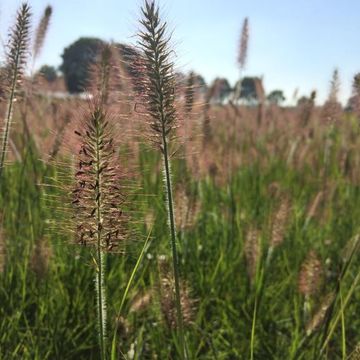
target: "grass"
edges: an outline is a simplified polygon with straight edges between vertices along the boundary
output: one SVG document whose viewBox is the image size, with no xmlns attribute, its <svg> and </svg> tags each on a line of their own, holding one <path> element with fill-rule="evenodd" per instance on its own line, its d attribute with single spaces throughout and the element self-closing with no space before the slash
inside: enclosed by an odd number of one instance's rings
<svg viewBox="0 0 360 360">
<path fill-rule="evenodd" d="M 319 253 L 328 275 L 325 291 L 336 286 L 336 273 L 341 265 L 340 253 L 359 226 L 360 193 L 358 187 L 341 179 L 337 173 L 335 162 L 329 177 L 337 180 L 337 200 L 326 204 L 327 214 L 326 223 L 313 218 L 305 228 L 307 207 L 318 191 L 319 181 L 313 172 L 290 169 L 283 160 L 274 157 L 265 168 L 256 163 L 241 167 L 234 175 L 233 186 L 237 207 L 235 232 L 229 228 L 226 210 L 230 203 L 227 186 L 218 187 L 209 176 L 198 182 L 192 179 L 188 185 L 203 204 L 194 225 L 180 234 L 183 243 L 180 258 L 184 278 L 190 283 L 193 298 L 198 299 L 194 324 L 187 328 L 187 346 L 191 358 L 208 359 L 250 358 L 250 350 L 254 359 L 272 358 L 277 359 L 292 358 L 304 335 L 303 300 L 297 289 L 298 270 L 308 251 L 313 248 Z M 6 266 L 0 280 L 0 339 L 1 359 L 85 359 L 97 358 L 96 319 L 96 305 L 91 295 L 94 289 L 91 259 L 87 252 L 67 245 L 60 229 L 49 227 L 54 215 L 36 181 L 46 170 L 44 163 L 26 156 L 24 163 L 16 163 L 6 168 L 1 193 L 1 206 L 4 210 L 4 238 L 6 242 Z M 155 256 L 168 253 L 168 232 L 166 224 L 166 208 L 162 199 L 162 172 L 153 173 L 144 166 L 141 170 L 143 192 L 155 195 L 142 202 L 142 214 L 155 210 L 155 220 L 151 245 L 138 269 L 122 311 L 127 323 L 127 333 L 116 321 L 116 311 L 119 307 L 126 285 L 141 249 L 142 244 L 127 257 L 110 256 L 107 276 L 108 292 L 111 296 L 108 309 L 109 337 L 118 328 L 119 348 L 134 350 L 134 358 L 173 358 L 176 336 L 164 325 L 157 299 L 141 313 L 130 313 L 131 302 L 138 290 L 157 289 L 159 277 Z M 293 203 L 284 242 L 274 251 L 270 266 L 266 270 L 261 299 L 257 304 L 255 321 L 256 288 L 249 283 L 244 256 L 245 229 L 248 223 L 256 224 L 261 229 L 264 250 L 269 237 L 269 219 L 275 210 L 274 199 L 268 192 L 269 185 L 278 182 L 291 197 Z M 341 325 L 331 327 L 331 358 L 343 358 L 344 340 L 349 353 L 357 343 L 357 294 L 353 279 L 357 276 L 359 261 L 355 258 L 341 287 L 344 312 L 336 313 L 336 325 L 340 320 L 346 325 L 346 339 L 343 339 Z M 44 236 L 52 250 L 47 272 L 37 274 L 32 263 L 32 253 L 36 242 Z M 314 336 L 298 358 L 312 359 L 320 343 Z M 140 164 L 155 164 L 160 161 L 158 153 L 148 150 L 140 152 Z M 183 160 L 176 160 L 173 167 L 175 187 L 182 177 Z M 143 223 L 143 216 L 139 215 L 138 231 L 146 237 L 147 231 Z M 50 173 L 56 178 L 56 169 L 50 168 Z"/>
<path fill-rule="evenodd" d="M 136 100 L 147 106 L 144 111 L 131 110 L 133 97 L 130 87 L 119 92 L 119 84 L 110 84 L 117 59 L 111 47 L 104 47 L 101 77 L 93 79 L 93 88 L 102 104 L 87 127 L 76 122 L 78 109 L 85 106 L 81 100 L 56 100 L 32 92 L 15 107 L 14 124 L 23 122 L 27 127 L 10 129 L 18 65 L 24 64 L 15 45 L 13 55 L 14 70 L 5 125 L 1 167 L 0 205 L 2 222 L 0 241 L 0 359 L 99 359 L 156 359 L 352 359 L 359 350 L 358 319 L 360 194 L 359 187 L 359 124 L 356 114 L 339 113 L 339 107 L 329 115 L 314 105 L 315 94 L 296 108 L 287 109 L 261 104 L 257 107 L 201 105 L 203 99 L 211 99 L 212 88 L 203 98 L 196 89 L 194 73 L 189 80 L 191 88 L 184 91 L 184 100 L 173 91 L 178 82 L 173 72 L 169 39 L 154 4 L 145 2 L 139 44 L 145 58 L 132 60 L 144 76 L 134 79 L 138 90 L 147 90 Z M 45 20 L 40 22 L 37 55 L 43 42 L 52 8 L 47 8 Z M 17 160 L 2 168 L 9 139 Z M 106 126 L 121 132 L 113 137 L 122 140 L 120 150 L 108 137 Z M 64 167 L 54 166 L 57 161 L 63 165 L 78 165 L 77 172 L 64 174 Z M 151 148 L 144 129 L 149 124 L 157 150 Z M 93 252 L 72 244 L 74 228 L 77 242 L 93 245 Z M 65 200 L 73 188 L 68 175 L 74 175 L 77 185 L 69 204 Z M 125 181 L 121 190 L 138 189 L 117 195 L 120 179 Z M 83 138 L 85 146 L 71 140 L 74 133 Z M 173 140 L 179 137 L 186 140 L 177 150 Z M 121 251 L 105 254 L 117 244 L 121 245 Z M 336 96 L 333 92 L 327 105 L 336 105 Z M 65 210 L 70 206 L 75 212 L 71 220 Z M 71 149 L 71 156 L 64 152 L 61 145 Z M 76 162 L 75 153 L 82 154 Z"/>
</svg>

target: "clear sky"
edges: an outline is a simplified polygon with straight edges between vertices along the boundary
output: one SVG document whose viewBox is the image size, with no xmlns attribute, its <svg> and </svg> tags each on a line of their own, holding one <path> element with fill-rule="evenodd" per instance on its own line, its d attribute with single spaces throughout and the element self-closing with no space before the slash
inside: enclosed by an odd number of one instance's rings
<svg viewBox="0 0 360 360">
<path fill-rule="evenodd" d="M 341 82 L 341 99 L 344 103 L 350 94 L 352 78 L 355 72 L 360 72 L 360 0 L 246 0 L 161 0 L 160 4 L 166 19 L 174 32 L 173 36 L 179 69 L 185 71 L 192 69 L 204 76 L 207 82 L 218 76 L 225 77 L 233 84 L 238 74 L 236 59 L 241 27 L 244 17 L 249 17 L 250 31 L 248 62 L 244 75 L 264 77 L 264 85 L 267 92 L 278 88 L 283 90 L 289 99 L 297 87 L 300 95 L 308 94 L 314 89 L 318 89 L 318 101 L 322 101 L 327 97 L 331 75 L 335 67 L 339 67 Z M 44 49 L 37 65 L 47 64 L 60 65 L 62 49 L 81 36 L 94 36 L 119 42 L 131 43 L 135 41 L 133 36 L 137 29 L 137 21 L 142 0 L 30 0 L 34 14 L 34 20 L 36 24 L 46 5 L 51 4 L 54 9 L 52 21 Z M 6 41 L 7 29 L 12 22 L 20 0 L 2 0 L 0 4 L 0 26 L 2 43 Z"/>
</svg>

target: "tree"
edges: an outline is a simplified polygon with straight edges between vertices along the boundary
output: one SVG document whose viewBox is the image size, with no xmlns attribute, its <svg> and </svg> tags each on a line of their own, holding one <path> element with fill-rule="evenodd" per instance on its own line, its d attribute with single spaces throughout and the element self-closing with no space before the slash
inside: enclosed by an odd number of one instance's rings
<svg viewBox="0 0 360 360">
<path fill-rule="evenodd" d="M 105 43 L 101 40 L 97 38 L 80 38 L 65 49 L 62 55 L 63 62 L 60 68 L 64 75 L 65 82 L 69 92 L 74 93 L 83 91 L 87 84 L 89 76 L 89 66 L 94 63 Z"/>
<path fill-rule="evenodd" d="M 245 77 L 241 80 L 241 85 L 238 80 L 235 86 L 235 101 L 242 100 L 246 103 L 251 105 L 252 104 L 262 103 L 265 97 L 264 94 L 264 90 L 261 78 L 257 77 Z M 237 89 L 240 89 L 240 96 L 236 93 Z"/>
<path fill-rule="evenodd" d="M 285 97 L 282 90 L 274 90 L 267 96 L 267 100 L 271 103 L 277 105 L 279 105 L 287 99 Z"/>
<path fill-rule="evenodd" d="M 56 69 L 52 66 L 47 65 L 43 65 L 39 70 L 38 73 L 43 77 L 49 82 L 52 82 L 56 80 L 57 78 L 57 73 Z"/>
<path fill-rule="evenodd" d="M 231 88 L 227 79 L 223 78 L 216 78 L 213 82 L 209 90 L 210 95 L 211 93 L 210 100 L 216 103 L 222 103 L 226 100 L 229 95 L 231 91 Z"/>
</svg>

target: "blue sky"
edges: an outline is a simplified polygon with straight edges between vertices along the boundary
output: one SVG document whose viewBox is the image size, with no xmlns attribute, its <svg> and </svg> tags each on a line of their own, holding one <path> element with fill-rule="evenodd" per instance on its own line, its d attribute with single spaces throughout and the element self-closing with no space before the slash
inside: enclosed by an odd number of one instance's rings
<svg viewBox="0 0 360 360">
<path fill-rule="evenodd" d="M 341 90 L 341 99 L 344 103 L 351 93 L 351 81 L 355 72 L 360 72 L 360 48 L 358 44 L 360 33 L 360 0 L 308 0 L 302 1 L 280 0 L 161 0 L 160 4 L 164 15 L 170 26 L 174 30 L 173 41 L 180 70 L 185 71 L 192 69 L 203 75 L 208 82 L 217 76 L 226 77 L 233 84 L 238 74 L 236 59 L 241 27 L 244 17 L 249 16 L 250 32 L 248 62 L 244 75 L 263 76 L 266 92 L 279 88 L 284 91 L 290 100 L 294 91 L 298 87 L 300 95 L 309 93 L 314 89 L 318 89 L 318 99 L 321 103 L 327 96 L 331 75 L 335 67 L 339 68 L 342 83 Z M 60 65 L 63 48 L 81 36 L 95 36 L 108 40 L 130 43 L 135 41 L 133 36 L 137 29 L 137 20 L 142 0 L 31 0 L 35 24 L 48 3 L 54 7 L 52 22 L 43 52 L 37 64 Z M 1 40 L 5 43 L 8 26 L 13 22 L 16 10 L 21 1 L 17 0 L 3 0 L 0 4 L 0 20 Z"/>
</svg>

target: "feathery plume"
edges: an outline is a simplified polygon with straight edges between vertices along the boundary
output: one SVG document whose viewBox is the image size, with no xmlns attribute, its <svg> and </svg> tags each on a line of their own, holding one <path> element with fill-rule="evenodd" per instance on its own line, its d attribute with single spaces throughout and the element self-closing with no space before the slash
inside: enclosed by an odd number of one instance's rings
<svg viewBox="0 0 360 360">
<path fill-rule="evenodd" d="M 75 132 L 80 142 L 80 148 L 77 158 L 77 166 L 75 172 L 75 185 L 72 189 L 72 207 L 74 212 L 75 232 L 75 239 L 76 243 L 87 246 L 91 246 L 94 250 L 94 260 L 96 267 L 96 279 L 95 277 L 97 295 L 100 354 L 102 360 L 106 358 L 106 299 L 104 275 L 105 271 L 105 252 L 123 252 L 127 235 L 127 226 L 128 218 L 124 211 L 127 198 L 124 190 L 125 174 L 121 171 L 116 154 L 112 128 L 109 122 L 109 116 L 106 109 L 106 101 L 110 74 L 109 69 L 109 58 L 108 49 L 105 47 L 100 60 L 100 69 L 98 82 L 101 86 L 95 94 L 95 101 L 90 105 L 90 109 Z"/>
<path fill-rule="evenodd" d="M 139 45 L 142 50 L 142 63 L 145 76 L 141 79 L 143 86 L 142 96 L 146 105 L 149 116 L 149 124 L 154 133 L 153 140 L 158 144 L 163 154 L 167 149 L 171 136 L 177 118 L 175 106 L 175 75 L 173 69 L 174 65 L 171 59 L 171 51 L 169 45 L 170 37 L 166 35 L 167 23 L 161 23 L 159 15 L 159 9 L 155 6 L 155 2 L 151 2 L 145 1 L 144 9 L 142 7 L 143 18 L 140 22 L 144 28 L 139 34 Z"/>
<path fill-rule="evenodd" d="M 277 247 L 284 241 L 284 237 L 287 224 L 289 216 L 290 206 L 290 201 L 288 197 L 284 197 L 281 202 L 279 207 L 274 217 L 272 225 L 271 237 L 270 242 L 270 246 L 273 248 Z"/>
<path fill-rule="evenodd" d="M 18 87 L 22 79 L 27 59 L 30 33 L 30 22 L 31 14 L 29 5 L 27 3 L 23 3 L 18 11 L 15 25 L 11 32 L 9 45 L 8 48 L 5 68 L 7 81 L 5 88 L 8 94 L 8 105 L 4 122 L 0 160 L 0 178 L 2 174 L 10 135 L 14 102 L 16 101 Z"/>
<path fill-rule="evenodd" d="M 80 138 L 81 148 L 78 157 L 78 164 L 76 174 L 76 184 L 73 190 L 73 199 L 72 203 L 75 210 L 75 216 L 77 224 L 76 242 L 83 245 L 91 245 L 100 246 L 101 250 L 113 251 L 118 250 L 124 238 L 124 222 L 125 218 L 122 210 L 119 206 L 125 203 L 125 196 L 121 191 L 119 185 L 122 179 L 119 167 L 116 163 L 114 143 L 107 117 L 107 113 L 99 105 L 95 105 L 83 123 L 83 131 L 76 131 Z"/>
<path fill-rule="evenodd" d="M 36 33 L 35 40 L 33 46 L 33 58 L 36 59 L 40 53 L 41 50 L 43 46 L 45 38 L 49 25 L 50 20 L 52 13 L 52 8 L 49 4 L 45 9 L 44 13 L 37 28 Z"/>
<path fill-rule="evenodd" d="M 244 20 L 241 33 L 239 49 L 238 58 L 237 60 L 240 68 L 242 70 L 244 69 L 246 65 L 248 48 L 249 32 L 249 21 L 247 17 Z"/>
<path fill-rule="evenodd" d="M 247 270 L 250 281 L 253 283 L 254 279 L 255 279 L 258 263 L 260 259 L 261 255 L 261 250 L 260 235 L 258 230 L 254 228 L 250 228 L 247 233 L 244 248 L 245 257 L 247 266 Z"/>
<path fill-rule="evenodd" d="M 303 263 L 302 263 L 299 275 L 298 286 L 299 292 L 304 295 L 309 297 L 315 295 L 319 291 L 321 284 L 323 272 L 322 264 L 318 256 L 315 251 L 311 250 L 307 255 Z"/>
<path fill-rule="evenodd" d="M 171 246 L 173 262 L 173 271 L 175 287 L 175 295 L 177 314 L 177 326 L 179 338 L 180 357 L 185 360 L 186 356 L 186 352 L 181 303 L 180 275 L 179 266 L 175 225 L 175 211 L 173 201 L 173 194 L 170 164 L 170 147 L 177 116 L 175 106 L 175 84 L 174 65 L 171 59 L 170 38 L 167 34 L 167 26 L 166 22 L 162 22 L 159 15 L 159 8 L 155 6 L 155 2 L 146 0 L 141 10 L 143 15 L 140 21 L 142 28 L 138 36 L 138 43 L 142 51 L 142 57 L 140 64 L 143 70 L 142 86 L 140 86 L 145 104 L 147 109 L 150 127 L 153 133 L 152 138 L 153 142 L 158 146 L 163 156 L 164 170 L 164 178 L 166 187 L 167 203 L 170 230 Z"/>
</svg>

